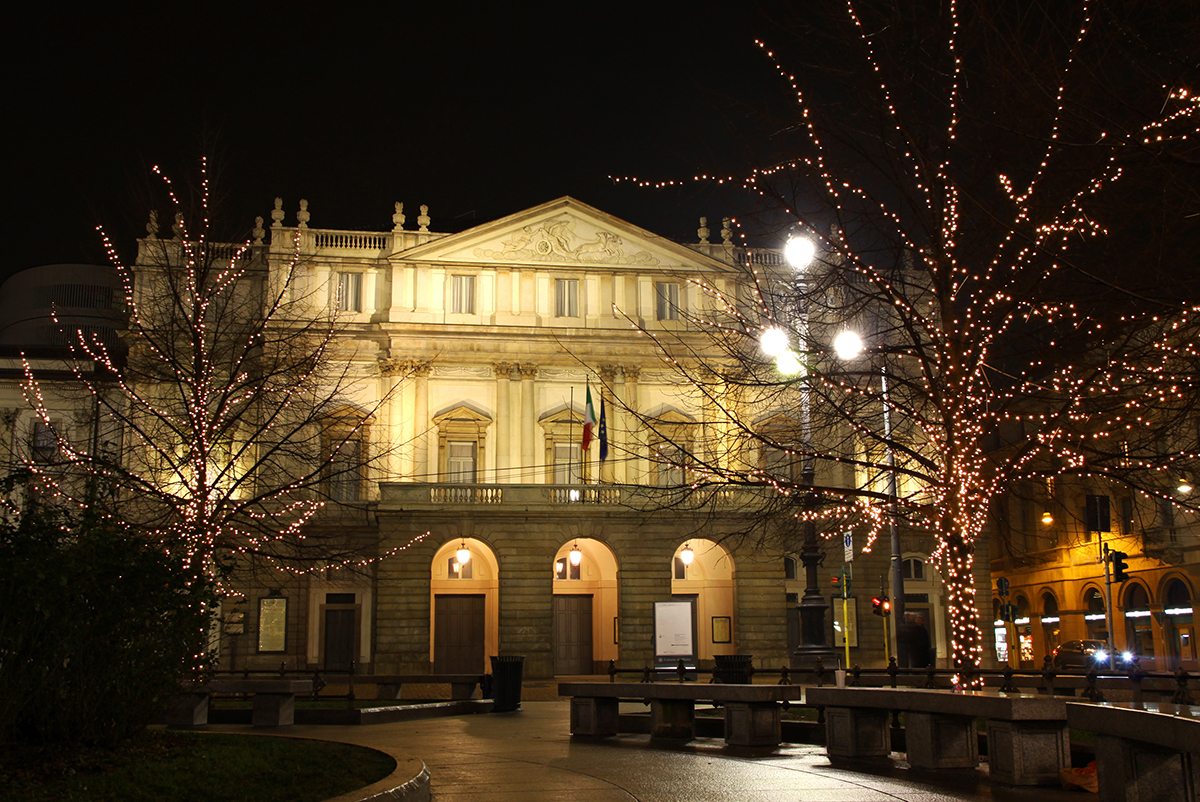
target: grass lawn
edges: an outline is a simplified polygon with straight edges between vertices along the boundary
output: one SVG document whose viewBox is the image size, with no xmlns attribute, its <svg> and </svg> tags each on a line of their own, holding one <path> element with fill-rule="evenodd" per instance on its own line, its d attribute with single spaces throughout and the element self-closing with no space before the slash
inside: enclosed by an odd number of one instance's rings
<svg viewBox="0 0 1200 802">
<path fill-rule="evenodd" d="M 0 747 L 0 798 L 8 802 L 135 802 L 169 800 L 176 802 L 317 802 L 376 782 L 392 772 L 396 764 L 390 757 L 366 748 L 336 743 L 264 736 L 153 730 L 114 749 L 87 749 L 69 754 L 58 748 Z"/>
</svg>

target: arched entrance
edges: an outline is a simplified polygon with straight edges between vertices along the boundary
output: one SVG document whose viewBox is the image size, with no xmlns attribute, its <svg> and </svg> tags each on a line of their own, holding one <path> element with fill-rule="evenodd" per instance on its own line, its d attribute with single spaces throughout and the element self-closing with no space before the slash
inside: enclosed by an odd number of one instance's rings
<svg viewBox="0 0 1200 802">
<path fill-rule="evenodd" d="M 672 598 L 679 600 L 694 600 L 694 616 L 693 627 L 696 656 L 699 660 L 712 660 L 713 655 L 736 654 L 736 624 L 734 590 L 734 561 L 726 548 L 718 543 L 705 539 L 693 539 L 677 547 L 672 560 Z M 688 560 L 687 551 L 692 552 Z"/>
<path fill-rule="evenodd" d="M 1125 590 L 1122 608 L 1125 622 L 1125 649 L 1132 652 L 1145 662 L 1155 658 L 1155 651 L 1149 593 L 1141 583 L 1134 582 L 1129 584 Z M 1112 648 L 1120 649 L 1115 642 Z"/>
<path fill-rule="evenodd" d="M 618 601 L 617 560 L 611 549 L 600 541 L 589 538 L 581 538 L 562 544 L 555 556 L 553 566 L 553 615 L 554 671 L 555 675 L 582 675 L 599 673 L 599 667 L 618 658 L 617 629 Z"/>
<path fill-rule="evenodd" d="M 1086 639 L 1108 641 L 1107 617 L 1105 599 L 1100 589 L 1096 587 L 1087 587 L 1084 591 L 1084 607 L 1085 611 Z"/>
<path fill-rule="evenodd" d="M 1192 667 L 1197 658 L 1193 619 L 1193 604 L 1191 591 L 1182 579 L 1173 579 L 1167 584 L 1164 596 L 1163 622 L 1164 637 L 1169 663 L 1166 669 L 1171 670 L 1181 667 Z"/>
<path fill-rule="evenodd" d="M 1040 618 L 1044 651 L 1044 655 L 1051 655 L 1060 643 L 1060 624 L 1059 607 L 1055 597 L 1049 590 L 1042 594 L 1042 613 Z"/>
<path fill-rule="evenodd" d="M 1030 605 L 1028 599 L 1023 595 L 1016 595 L 1016 615 L 1014 621 L 1014 626 L 1016 632 L 1019 668 L 1033 668 L 1035 663 Z"/>
<path fill-rule="evenodd" d="M 435 674 L 469 673 L 477 674 L 489 671 L 486 655 L 498 653 L 498 563 L 492 550 L 482 541 L 472 538 L 457 538 L 443 544 L 435 554 L 431 566 L 430 658 Z M 459 551 L 464 549 L 465 562 L 459 559 Z"/>
</svg>

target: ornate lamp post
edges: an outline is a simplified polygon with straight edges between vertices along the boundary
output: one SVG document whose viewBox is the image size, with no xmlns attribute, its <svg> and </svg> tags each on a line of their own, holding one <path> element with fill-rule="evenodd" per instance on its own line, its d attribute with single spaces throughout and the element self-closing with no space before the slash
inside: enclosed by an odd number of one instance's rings
<svg viewBox="0 0 1200 802">
<path fill-rule="evenodd" d="M 821 592 L 817 571 L 825 559 L 815 521 L 806 515 L 803 522 L 800 558 L 804 571 L 806 588 L 795 613 L 799 616 L 800 642 L 790 660 L 792 669 L 811 668 L 819 660 L 826 666 L 833 666 L 838 652 L 827 642 L 826 619 L 829 606 Z M 776 368 L 784 375 L 805 374 L 801 383 L 801 435 L 803 450 L 800 483 L 810 489 L 815 483 L 815 471 L 812 450 L 810 391 L 806 370 L 795 352 L 788 347 L 788 336 L 780 329 L 773 328 L 765 331 L 759 341 L 763 353 L 775 360 Z M 803 238 L 791 238 L 785 248 L 785 255 L 792 269 L 802 271 L 810 264 L 816 253 L 812 242 Z M 802 494 L 801 509 L 809 513 L 815 506 L 815 499 L 811 491 Z"/>
</svg>

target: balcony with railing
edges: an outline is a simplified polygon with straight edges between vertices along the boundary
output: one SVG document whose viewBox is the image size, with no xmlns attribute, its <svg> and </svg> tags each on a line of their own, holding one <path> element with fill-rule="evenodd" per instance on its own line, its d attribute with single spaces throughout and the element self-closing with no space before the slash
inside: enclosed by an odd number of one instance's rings
<svg viewBox="0 0 1200 802">
<path fill-rule="evenodd" d="M 472 484 L 397 482 L 381 484 L 380 508 L 434 509 L 468 507 L 502 512 L 506 510 L 538 508 L 551 511 L 556 508 L 585 507 L 631 508 L 641 510 L 664 509 L 697 509 L 714 505 L 739 510 L 754 504 L 755 495 L 750 492 L 728 488 L 693 489 L 628 485 Z"/>
</svg>

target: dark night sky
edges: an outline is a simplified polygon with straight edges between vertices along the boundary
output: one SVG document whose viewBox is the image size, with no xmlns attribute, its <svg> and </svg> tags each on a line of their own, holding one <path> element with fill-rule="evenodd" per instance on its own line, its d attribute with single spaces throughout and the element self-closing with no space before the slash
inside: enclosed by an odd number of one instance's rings
<svg viewBox="0 0 1200 802">
<path fill-rule="evenodd" d="M 738 212 L 739 196 L 723 187 L 657 191 L 612 184 L 609 174 L 668 178 L 743 168 L 771 125 L 762 112 L 784 113 L 787 96 L 753 38 L 778 35 L 764 17 L 716 2 L 614 4 L 444 4 L 400 2 L 377 11 L 346 4 L 195 3 L 117 12 L 124 4 L 88 4 L 71 8 L 24 3 L 11 14 L 6 52 L 8 152 L 0 275 L 44 263 L 101 260 L 94 224 L 101 222 L 124 238 L 142 234 L 146 208 L 136 191 L 157 162 L 179 181 L 193 176 L 201 153 L 211 154 L 227 198 L 217 212 L 247 228 L 282 195 L 291 223 L 300 197 L 309 199 L 313 227 L 387 230 L 394 200 L 404 201 L 412 228 L 419 203 L 430 204 L 434 231 L 455 231 L 567 194 L 675 239 L 692 239 L 701 214 L 717 229 L 720 216 Z"/>
</svg>

